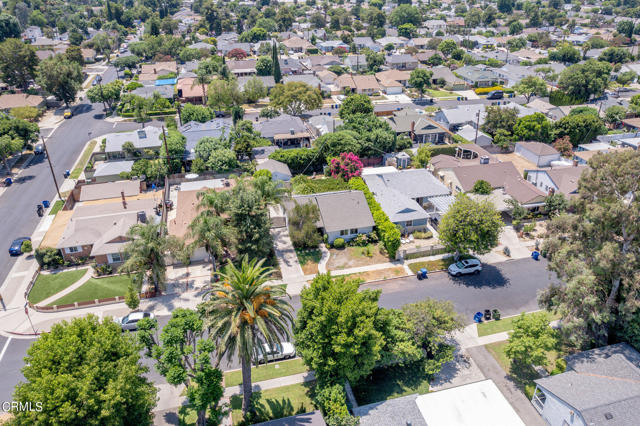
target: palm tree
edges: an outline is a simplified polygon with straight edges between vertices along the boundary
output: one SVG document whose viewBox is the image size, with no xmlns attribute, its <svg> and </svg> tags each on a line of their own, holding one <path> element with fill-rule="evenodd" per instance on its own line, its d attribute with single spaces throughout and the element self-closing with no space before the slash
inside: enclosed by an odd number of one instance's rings
<svg viewBox="0 0 640 426">
<path fill-rule="evenodd" d="M 179 247 L 179 241 L 172 237 L 167 237 L 164 233 L 164 225 L 150 222 L 145 224 L 137 224 L 132 226 L 127 233 L 127 237 L 131 240 L 125 247 L 123 252 L 125 261 L 119 270 L 130 275 L 134 274 L 134 282 L 140 288 L 146 279 L 153 283 L 154 289 L 158 294 L 165 289 L 166 279 L 166 269 L 165 254 L 168 252 L 174 253 Z"/>
<path fill-rule="evenodd" d="M 202 102 L 206 107 L 206 85 L 210 84 L 211 79 L 209 74 L 203 69 L 197 69 L 196 76 L 193 82 L 192 87 L 199 84 L 202 89 Z"/>
<path fill-rule="evenodd" d="M 293 307 L 282 297 L 287 296 L 286 285 L 274 285 L 266 284 L 274 269 L 263 266 L 264 259 L 250 261 L 244 256 L 238 269 L 232 262 L 226 266 L 219 282 L 212 283 L 205 296 L 206 300 L 199 307 L 211 332 L 211 338 L 218 343 L 218 360 L 226 355 L 229 360 L 236 354 L 240 359 L 242 368 L 243 396 L 242 412 L 246 415 L 249 410 L 252 391 L 251 372 L 251 361 L 255 359 L 257 351 L 264 351 L 263 342 L 273 346 L 280 343 L 281 336 L 289 339 L 290 334 L 289 330 L 293 322 Z"/>
<path fill-rule="evenodd" d="M 194 218 L 189 227 L 189 235 L 193 240 L 191 244 L 194 248 L 203 246 L 211 258 L 213 270 L 214 274 L 217 271 L 216 256 L 220 256 L 224 253 L 224 249 L 231 246 L 233 239 L 233 232 L 222 217 L 204 212 Z"/>
</svg>

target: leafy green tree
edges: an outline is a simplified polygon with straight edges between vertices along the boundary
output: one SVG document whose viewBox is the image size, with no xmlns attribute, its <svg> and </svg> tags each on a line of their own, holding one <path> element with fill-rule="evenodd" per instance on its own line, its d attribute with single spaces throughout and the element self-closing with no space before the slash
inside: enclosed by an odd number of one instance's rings
<svg viewBox="0 0 640 426">
<path fill-rule="evenodd" d="M 590 59 L 583 63 L 573 65 L 565 69 L 560 75 L 558 82 L 558 87 L 569 95 L 579 99 L 587 100 L 592 95 L 601 95 L 607 86 L 612 68 L 610 64 Z"/>
<path fill-rule="evenodd" d="M 244 85 L 243 94 L 247 101 L 251 103 L 254 103 L 263 98 L 267 96 L 267 90 L 263 82 L 258 78 L 254 76 L 247 81 Z"/>
<path fill-rule="evenodd" d="M 349 130 L 340 130 L 335 132 L 325 134 L 313 141 L 314 146 L 318 148 L 324 158 L 329 158 L 338 157 L 341 153 L 352 152 L 358 155 L 363 151 L 362 146 L 359 140 L 359 136 L 356 132 Z"/>
<path fill-rule="evenodd" d="M 551 143 L 551 138 L 552 124 L 543 113 L 535 113 L 517 119 L 516 124 L 513 129 L 514 136 L 521 141 L 537 141 L 545 143 Z"/>
<path fill-rule="evenodd" d="M 340 106 L 339 113 L 339 117 L 344 120 L 351 116 L 355 114 L 372 114 L 374 110 L 372 102 L 368 95 L 360 94 L 351 94 L 346 98 Z M 346 150 L 341 152 L 347 152 Z"/>
<path fill-rule="evenodd" d="M 517 94 L 524 95 L 527 103 L 530 101 L 531 97 L 535 95 L 540 96 L 546 95 L 547 91 L 547 86 L 544 80 L 537 76 L 526 76 L 513 87 Z"/>
<path fill-rule="evenodd" d="M 320 213 L 317 205 L 310 203 L 296 204 L 288 215 L 288 220 L 289 232 L 293 245 L 298 248 L 317 248 L 320 243 L 322 238 L 317 229 L 316 223 L 320 218 Z"/>
<path fill-rule="evenodd" d="M 415 156 L 414 160 L 416 164 L 419 168 L 426 168 L 431 160 L 432 151 L 429 146 L 425 145 L 421 145 L 417 150 L 416 156 Z"/>
<path fill-rule="evenodd" d="M 218 196 L 210 191 L 199 194 L 201 210 L 189 226 L 189 234 L 192 239 L 191 245 L 193 248 L 204 247 L 210 257 L 214 272 L 217 272 L 217 267 L 216 258 L 222 256 L 226 251 L 232 247 L 233 241 L 233 231 L 223 218 L 222 219 L 214 209 L 207 207 L 221 200 L 211 199 Z"/>
<path fill-rule="evenodd" d="M 137 224 L 132 226 L 127 233 L 128 242 L 123 251 L 125 260 L 123 264 L 120 268 L 120 271 L 128 274 L 133 277 L 133 281 L 139 290 L 146 281 L 152 284 L 156 293 L 160 293 L 165 288 L 166 280 L 166 264 L 165 257 L 166 253 L 175 251 L 177 243 L 173 238 L 168 237 L 162 232 L 163 225 L 150 222 L 145 224 Z"/>
<path fill-rule="evenodd" d="M 225 173 L 237 168 L 238 164 L 236 154 L 233 150 L 229 149 L 219 149 L 212 152 L 211 155 L 206 163 L 207 168 L 217 173 Z"/>
<path fill-rule="evenodd" d="M 278 84 L 271 90 L 270 94 L 271 106 L 277 108 L 290 115 L 299 116 L 305 111 L 319 108 L 322 104 L 322 97 L 319 89 L 314 88 L 303 82 L 292 81 L 285 84 Z"/>
<path fill-rule="evenodd" d="M 599 135 L 608 133 L 606 127 L 599 117 L 590 113 L 582 113 L 578 114 L 571 114 L 562 118 L 554 123 L 552 134 L 554 140 L 565 136 L 569 136 L 571 143 L 575 146 L 580 144 L 587 143 Z"/>
<path fill-rule="evenodd" d="M 64 55 L 68 61 L 77 63 L 82 66 L 84 65 L 84 59 L 82 54 L 82 50 L 80 46 L 71 45 L 67 49 L 64 54 Z"/>
<path fill-rule="evenodd" d="M 633 82 L 637 78 L 637 74 L 635 72 L 631 71 L 628 71 L 618 74 L 616 78 L 616 82 L 623 87 L 627 86 L 628 85 Z"/>
<path fill-rule="evenodd" d="M 505 14 L 509 14 L 513 11 L 514 5 L 514 0 L 498 0 L 497 3 L 497 8 L 500 12 Z"/>
<path fill-rule="evenodd" d="M 130 283 L 127 288 L 125 295 L 125 303 L 129 309 L 134 310 L 138 308 L 140 304 L 140 299 L 137 291 L 133 283 Z"/>
<path fill-rule="evenodd" d="M 556 344 L 555 333 L 549 324 L 549 315 L 545 312 L 536 312 L 525 315 L 523 312 L 513 323 L 514 329 L 505 348 L 505 354 L 516 363 L 523 366 L 536 365 L 542 365 L 546 363 L 548 351 L 552 350 Z"/>
<path fill-rule="evenodd" d="M 157 392 L 154 386 L 145 376 L 149 369 L 140 363 L 139 347 L 131 335 L 122 331 L 119 325 L 110 319 L 100 322 L 96 316 L 89 314 L 88 316 L 54 324 L 50 332 L 42 334 L 28 349 L 23 370 L 24 382 L 17 384 L 12 400 L 24 403 L 42 402 L 42 410 L 22 410 L 13 412 L 15 424 L 22 425 L 45 424 L 97 424 L 118 423 L 151 424 L 153 420 L 152 410 L 155 405 Z"/>
<path fill-rule="evenodd" d="M 233 228 L 235 232 L 236 244 L 236 250 L 241 255 L 250 255 L 262 258 L 266 257 L 270 254 L 272 247 L 272 240 L 269 231 L 269 217 L 266 205 L 266 200 L 263 199 L 262 194 L 256 190 L 253 186 L 243 181 L 239 181 L 232 190 L 228 209 L 229 223 Z"/>
<path fill-rule="evenodd" d="M 278 47 L 276 42 L 274 41 L 272 45 L 272 53 L 271 57 L 272 63 L 272 74 L 274 78 L 276 84 L 280 84 L 282 80 L 282 76 L 280 68 Z"/>
<path fill-rule="evenodd" d="M 189 103 L 184 103 L 181 108 L 181 114 L 183 123 L 187 123 L 193 121 L 204 123 L 211 120 L 214 116 L 213 112 L 208 106 L 200 105 L 196 105 Z"/>
<path fill-rule="evenodd" d="M 567 285 L 563 286 L 553 286 L 538 296 L 541 306 L 559 312 L 562 318 L 562 334 L 568 343 L 579 348 L 589 348 L 608 344 L 614 331 L 624 334 L 638 310 L 636 296 L 640 288 L 637 273 L 640 267 L 636 254 L 640 244 L 638 220 L 640 201 L 637 197 L 639 181 L 636 177 L 640 171 L 640 153 L 636 151 L 621 151 L 593 157 L 589 162 L 589 168 L 583 172 L 578 184 L 578 196 L 573 198 L 571 204 L 571 214 L 559 215 L 548 224 L 548 236 L 542 248 L 550 260 L 549 267 Z"/>
<path fill-rule="evenodd" d="M 377 53 L 368 48 L 366 48 L 361 51 L 365 56 L 367 64 L 367 67 L 370 72 L 376 72 L 380 71 L 380 67 L 384 64 L 385 58 L 383 53 Z"/>
<path fill-rule="evenodd" d="M 293 320 L 293 309 L 285 299 L 287 286 L 267 283 L 274 270 L 263 266 L 264 259 L 258 261 L 254 259 L 250 261 L 244 256 L 237 268 L 232 262 L 227 265 L 218 282 L 212 283 L 207 291 L 204 302 L 197 308 L 204 319 L 204 324 L 210 331 L 210 338 L 217 345 L 218 359 L 226 356 L 229 360 L 236 356 L 240 359 L 242 371 L 243 395 L 242 411 L 245 415 L 249 412 L 252 392 L 251 373 L 251 362 L 256 360 L 257 352 L 264 352 L 261 341 L 273 346 L 280 343 L 280 338 L 288 338 L 290 334 L 289 330 Z"/>
<path fill-rule="evenodd" d="M 561 62 L 566 63 L 571 63 L 575 64 L 581 60 L 581 53 L 569 43 L 563 43 L 554 50 L 550 51 L 548 56 L 551 61 Z"/>
<path fill-rule="evenodd" d="M 420 68 L 411 71 L 410 77 L 408 81 L 409 85 L 417 89 L 420 94 L 420 98 L 422 98 L 424 93 L 425 89 L 431 87 L 431 80 L 434 72 Z"/>
<path fill-rule="evenodd" d="M 510 35 L 514 35 L 521 34 L 522 33 L 524 29 L 524 25 L 519 21 L 513 21 L 509 26 L 509 33 Z M 520 49 L 515 49 L 518 50 Z"/>
<path fill-rule="evenodd" d="M 605 110 L 605 114 L 604 121 L 611 126 L 614 126 L 621 122 L 626 116 L 627 110 L 623 106 L 617 105 L 612 105 Z"/>
<path fill-rule="evenodd" d="M 106 84 L 99 84 L 90 88 L 87 92 L 87 96 L 90 101 L 94 103 L 101 102 L 112 111 L 115 105 L 120 101 L 123 84 L 121 80 L 115 80 Z"/>
<path fill-rule="evenodd" d="M 401 25 L 409 23 L 414 25 L 415 27 L 419 27 L 422 22 L 422 17 L 420 12 L 418 8 L 407 4 L 402 4 L 397 7 L 393 10 L 389 16 L 389 21 L 392 25 L 396 27 L 400 27 Z"/>
<path fill-rule="evenodd" d="M 634 22 L 629 20 L 622 20 L 616 23 L 616 30 L 621 34 L 630 39 L 633 35 L 634 26 Z"/>
<path fill-rule="evenodd" d="M 74 101 L 77 93 L 80 90 L 83 79 L 81 66 L 74 62 L 69 61 L 61 55 L 59 55 L 43 60 L 38 68 L 38 74 L 35 81 L 47 92 L 53 95 L 59 100 L 64 102 L 67 107 Z"/>
<path fill-rule="evenodd" d="M 215 79 L 210 84 L 207 92 L 208 94 L 208 104 L 217 111 L 230 111 L 233 106 L 239 105 L 243 102 L 244 98 L 238 87 L 236 80 L 228 81 L 221 79 Z"/>
<path fill-rule="evenodd" d="M 39 129 L 36 123 L 29 122 L 19 118 L 14 118 L 7 115 L 0 115 L 0 136 L 8 135 L 13 139 L 18 139 L 24 143 L 34 143 L 38 140 L 38 136 Z"/>
<path fill-rule="evenodd" d="M 608 62 L 612 64 L 620 64 L 632 61 L 634 58 L 633 54 L 627 50 L 623 48 L 617 47 L 609 47 L 603 51 L 601 55 L 598 57 L 598 61 Z"/>
<path fill-rule="evenodd" d="M 457 48 L 457 46 L 456 42 L 452 39 L 444 39 L 438 46 L 438 50 L 443 53 L 444 56 L 447 57 Z"/>
<path fill-rule="evenodd" d="M 315 277 L 310 286 L 302 290 L 301 297 L 302 308 L 298 311 L 294 332 L 298 351 L 306 364 L 315 371 L 318 380 L 339 382 L 345 378 L 353 382 L 368 375 L 378 362 L 383 345 L 383 334 L 375 328 L 375 320 L 379 309 L 377 304 L 380 292 L 369 290 L 358 291 L 359 284 L 357 280 L 348 280 L 343 277 L 332 278 L 330 274 L 320 274 Z"/>
<path fill-rule="evenodd" d="M 395 133 L 391 128 L 388 122 L 379 119 L 373 114 L 356 114 L 345 118 L 343 125 L 337 128 L 337 130 L 350 130 L 359 135 L 359 140 L 361 147 L 359 155 L 362 157 L 374 157 L 386 152 L 394 152 L 396 149 L 396 143 L 397 139 Z"/>
<path fill-rule="evenodd" d="M 549 195 L 545 199 L 545 210 L 550 217 L 552 218 L 561 214 L 565 212 L 568 208 L 569 203 L 564 194 L 560 193 L 554 193 Z"/>
<path fill-rule="evenodd" d="M 262 56 L 257 59 L 256 65 L 257 76 L 268 76 L 272 75 L 273 71 L 273 62 L 271 58 L 267 56 Z"/>
<path fill-rule="evenodd" d="M 473 187 L 472 192 L 476 194 L 481 194 L 486 195 L 490 194 L 494 190 L 493 189 L 490 183 L 484 180 L 481 179 L 475 182 Z"/>
<path fill-rule="evenodd" d="M 31 81 L 35 79 L 37 67 L 39 61 L 36 55 L 35 50 L 32 46 L 22 43 L 19 39 L 11 38 L 0 43 L 0 72 L 2 76 L 2 80 L 9 85 L 18 87 L 24 90 L 28 88 Z"/>
<path fill-rule="evenodd" d="M 502 108 L 499 106 L 486 106 L 486 114 L 484 122 L 481 127 L 483 131 L 493 136 L 495 136 L 498 130 L 504 130 L 510 133 L 516 124 L 518 117 L 518 112 L 517 108 Z"/>
<path fill-rule="evenodd" d="M 451 252 L 455 252 L 456 258 L 461 254 L 468 253 L 485 254 L 498 245 L 498 241 L 503 225 L 500 214 L 490 201 L 476 202 L 464 194 L 458 194 L 456 200 L 442 218 L 438 231 L 441 243 Z"/>
<path fill-rule="evenodd" d="M 429 298 L 418 302 L 404 305 L 402 309 L 415 343 L 425 352 L 424 363 L 424 372 L 432 377 L 439 372 L 444 364 L 452 360 L 455 347 L 450 343 L 453 339 L 453 333 L 464 328 L 464 321 L 456 312 L 455 308 L 450 301 L 443 301 Z"/>
<path fill-rule="evenodd" d="M 417 34 L 417 30 L 415 26 L 411 23 L 405 23 L 407 24 L 400 25 L 398 28 L 398 35 L 404 37 L 408 38 L 412 38 Z"/>
<path fill-rule="evenodd" d="M 196 311 L 183 308 L 178 308 L 173 311 L 168 323 L 162 328 L 160 339 L 156 339 L 157 331 L 157 320 L 146 320 L 139 326 L 138 339 L 146 347 L 148 356 L 156 360 L 156 368 L 162 376 L 166 378 L 168 383 L 175 386 L 184 385 L 189 406 L 197 411 L 197 426 L 207 426 L 206 414 L 209 409 L 212 422 L 219 422 L 222 413 L 218 404 L 224 393 L 222 385 L 222 372 L 213 366 L 211 361 L 216 348 L 215 343 L 205 337 L 205 331 L 204 322 Z"/>
<path fill-rule="evenodd" d="M 640 114 L 640 95 L 636 95 L 632 96 L 629 102 L 629 108 L 632 112 L 636 114 Z"/>
<path fill-rule="evenodd" d="M 207 85 L 211 82 L 211 78 L 210 73 L 206 72 L 204 68 L 198 68 L 196 71 L 196 76 L 192 83 L 192 87 L 198 85 L 201 87 L 202 93 L 202 104 L 205 105 L 207 104 Z"/>
<path fill-rule="evenodd" d="M 21 34 L 20 24 L 16 18 L 8 13 L 2 12 L 0 15 L 0 42 L 10 38 L 16 39 L 20 38 Z"/>
<path fill-rule="evenodd" d="M 263 28 L 258 27 L 254 27 L 249 30 L 241 34 L 238 41 L 245 43 L 256 43 L 260 41 L 267 40 L 268 36 L 267 31 Z"/>
<path fill-rule="evenodd" d="M 18 139 L 13 139 L 8 135 L 0 136 L 0 158 L 2 161 L 7 174 L 11 174 L 10 169 L 6 161 L 10 156 L 19 152 L 23 149 L 23 142 Z"/>
</svg>

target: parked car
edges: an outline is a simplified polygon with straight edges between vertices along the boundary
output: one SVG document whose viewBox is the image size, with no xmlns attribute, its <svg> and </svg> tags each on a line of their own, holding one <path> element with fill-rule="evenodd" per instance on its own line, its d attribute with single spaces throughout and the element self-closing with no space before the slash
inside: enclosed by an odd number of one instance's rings
<svg viewBox="0 0 640 426">
<path fill-rule="evenodd" d="M 31 241 L 31 238 L 27 237 L 22 237 L 14 240 L 11 244 L 9 250 L 10 255 L 20 255 L 23 253 L 22 250 L 22 245 L 24 241 Z"/>
<path fill-rule="evenodd" d="M 137 324 L 141 319 L 145 318 L 154 319 L 155 315 L 149 312 L 133 312 L 128 315 L 123 317 L 117 317 L 113 320 L 120 325 L 123 331 L 128 331 L 137 330 Z"/>
<path fill-rule="evenodd" d="M 266 355 L 266 362 L 277 360 L 285 359 L 294 358 L 296 354 L 295 348 L 293 344 L 289 342 L 283 342 L 280 344 L 275 344 L 272 348 L 266 343 L 262 344 L 264 352 L 258 351 L 257 355 L 258 363 L 265 363 L 265 353 Z"/>
<path fill-rule="evenodd" d="M 487 99 L 503 99 L 504 95 L 504 92 L 501 90 L 493 90 L 495 91 L 491 91 L 487 96 Z"/>
<path fill-rule="evenodd" d="M 63 115 L 64 119 L 68 119 L 72 117 L 73 115 L 71 110 L 66 108 Z"/>
<path fill-rule="evenodd" d="M 461 260 L 452 264 L 448 268 L 448 273 L 455 277 L 467 274 L 476 274 L 482 271 L 482 267 L 481 263 L 478 259 L 473 258 Z"/>
<path fill-rule="evenodd" d="M 36 144 L 34 148 L 34 153 L 35 155 L 39 155 L 44 154 L 44 148 L 43 144 Z"/>
</svg>

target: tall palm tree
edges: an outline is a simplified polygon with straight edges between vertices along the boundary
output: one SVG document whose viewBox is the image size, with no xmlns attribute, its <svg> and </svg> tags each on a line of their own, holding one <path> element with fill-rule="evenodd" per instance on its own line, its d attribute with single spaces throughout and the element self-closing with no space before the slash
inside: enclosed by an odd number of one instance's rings
<svg viewBox="0 0 640 426">
<path fill-rule="evenodd" d="M 189 235 L 193 240 L 191 244 L 193 248 L 204 247 L 211 258 L 213 270 L 213 272 L 217 272 L 216 257 L 224 254 L 224 249 L 231 246 L 233 239 L 233 232 L 222 217 L 215 215 L 207 214 L 204 212 L 195 217 L 189 227 Z"/>
<path fill-rule="evenodd" d="M 165 254 L 168 252 L 172 253 L 179 249 L 179 244 L 178 240 L 172 237 L 167 237 L 164 233 L 164 225 L 150 222 L 143 224 L 137 224 L 131 227 L 127 233 L 127 236 L 130 240 L 123 250 L 125 260 L 119 271 L 121 271 L 134 276 L 134 282 L 139 288 L 144 283 L 145 279 L 152 283 L 156 292 L 159 293 L 165 289 L 166 279 L 166 269 Z"/>
<path fill-rule="evenodd" d="M 208 72 L 204 69 L 197 69 L 195 78 L 193 82 L 192 87 L 196 85 L 200 85 L 202 89 L 202 102 L 206 107 L 206 86 L 211 82 L 211 78 Z"/>
<path fill-rule="evenodd" d="M 293 322 L 293 308 L 283 296 L 287 296 L 286 285 L 276 285 L 266 284 L 274 270 L 263 266 L 264 259 L 250 261 L 244 256 L 238 268 L 232 263 L 226 266 L 219 282 L 212 283 L 205 296 L 206 300 L 199 307 L 211 332 L 210 338 L 218 343 L 218 360 L 225 356 L 230 360 L 236 354 L 240 360 L 242 368 L 243 394 L 242 414 L 249 412 L 252 391 L 251 372 L 251 362 L 256 360 L 257 351 L 264 352 L 263 341 L 272 346 L 280 343 L 281 337 L 289 338 L 291 326 Z"/>
</svg>

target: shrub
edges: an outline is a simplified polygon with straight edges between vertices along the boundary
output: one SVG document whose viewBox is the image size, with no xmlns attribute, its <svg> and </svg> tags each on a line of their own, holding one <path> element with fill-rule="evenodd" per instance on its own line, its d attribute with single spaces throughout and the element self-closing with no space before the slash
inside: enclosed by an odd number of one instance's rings
<svg viewBox="0 0 640 426">
<path fill-rule="evenodd" d="M 289 225 L 289 235 L 295 248 L 315 248 L 320 244 L 321 236 L 317 230 L 316 223 L 320 217 L 320 213 L 318 207 L 314 204 L 307 203 L 303 204 L 296 204 L 289 215 L 288 219 Z"/>
<path fill-rule="evenodd" d="M 21 247 L 21 251 L 24 253 L 29 253 L 34 250 L 33 249 L 32 242 L 28 240 L 24 240 Z"/>
<path fill-rule="evenodd" d="M 113 269 L 111 265 L 107 264 L 99 264 L 101 265 L 96 265 L 94 268 L 95 271 L 97 276 L 99 276 L 110 275 L 113 271 Z"/>
<path fill-rule="evenodd" d="M 577 98 L 567 94 L 562 91 L 558 90 L 554 90 L 549 93 L 549 103 L 555 106 L 560 106 L 575 105 L 583 103 L 584 101 L 583 99 Z"/>
<path fill-rule="evenodd" d="M 270 178 L 268 179 L 272 179 L 272 174 L 269 170 L 265 169 L 263 169 L 255 172 L 253 175 L 254 178 L 258 178 L 264 176 Z"/>
<path fill-rule="evenodd" d="M 365 247 L 369 244 L 369 240 L 366 234 L 358 234 L 350 243 L 350 245 L 361 247 Z"/>
<path fill-rule="evenodd" d="M 424 232 L 418 231 L 414 231 L 413 234 L 414 238 L 421 239 L 428 239 L 433 237 L 433 235 L 431 231 Z"/>
<path fill-rule="evenodd" d="M 484 180 L 480 179 L 481 180 L 476 181 L 472 189 L 473 193 L 486 195 L 491 194 L 492 190 L 492 187 L 490 183 Z"/>
<path fill-rule="evenodd" d="M 528 233 L 534 232 L 536 228 L 536 224 L 534 223 L 528 223 L 530 224 L 526 224 L 523 228 L 523 232 Z"/>
<path fill-rule="evenodd" d="M 140 301 L 139 296 L 133 285 L 134 284 L 130 284 L 127 289 L 127 290 L 125 294 L 125 304 L 132 310 L 134 310 L 138 308 L 140 304 Z"/>
<path fill-rule="evenodd" d="M 346 395 L 343 386 L 337 384 L 332 385 L 326 385 L 322 387 L 319 384 L 316 390 L 315 399 L 325 418 L 342 417 L 350 416 L 346 402 Z"/>
<path fill-rule="evenodd" d="M 336 238 L 333 243 L 334 248 L 339 249 L 343 249 L 345 246 L 345 240 L 342 238 Z"/>
<path fill-rule="evenodd" d="M 16 118 L 32 122 L 37 120 L 41 116 L 42 111 L 35 107 L 27 106 L 22 107 L 16 107 L 11 109 L 10 112 L 11 115 Z"/>
<path fill-rule="evenodd" d="M 493 87 L 478 88 L 474 89 L 474 92 L 477 94 L 487 94 L 495 90 L 500 90 L 504 91 L 505 89 L 501 86 L 491 86 Z"/>
<path fill-rule="evenodd" d="M 332 158 L 329 163 L 329 168 L 331 177 L 338 179 L 338 178 L 348 180 L 354 177 L 358 177 L 362 174 L 363 164 L 359 158 L 359 157 L 351 152 L 347 153 L 341 153 L 339 158 Z"/>
<path fill-rule="evenodd" d="M 562 358 L 556 360 L 555 364 L 555 368 L 552 370 L 550 374 L 553 375 L 560 374 L 566 371 L 566 361 Z"/>
<path fill-rule="evenodd" d="M 35 250 L 35 256 L 36 260 L 40 266 L 45 269 L 55 268 L 63 264 L 63 259 L 60 253 L 57 249 L 50 247 L 43 247 Z"/>
</svg>

